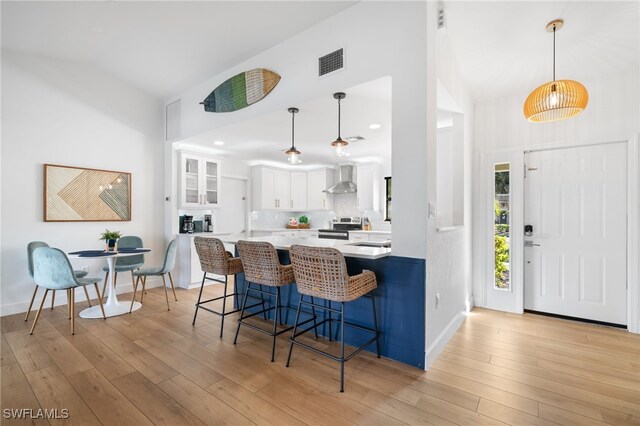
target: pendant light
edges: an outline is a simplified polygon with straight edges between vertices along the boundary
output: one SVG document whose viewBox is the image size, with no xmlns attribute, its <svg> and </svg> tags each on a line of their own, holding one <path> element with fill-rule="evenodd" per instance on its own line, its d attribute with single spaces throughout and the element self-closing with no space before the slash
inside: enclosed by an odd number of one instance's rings
<svg viewBox="0 0 640 426">
<path fill-rule="evenodd" d="M 524 104 L 523 112 L 527 120 L 531 122 L 548 122 L 566 119 L 574 116 L 580 113 L 586 108 L 588 101 L 588 93 L 585 87 L 579 82 L 572 80 L 556 80 L 555 75 L 555 43 L 556 31 L 562 28 L 564 23 L 563 19 L 556 19 L 547 24 L 546 30 L 553 33 L 553 81 L 544 84 L 535 89 L 527 98 Z"/>
<path fill-rule="evenodd" d="M 301 161 L 298 158 L 301 153 L 300 151 L 296 149 L 294 141 L 295 131 L 294 133 L 295 127 L 295 114 L 299 112 L 299 108 L 292 107 L 288 109 L 288 112 L 292 114 L 292 126 L 291 147 L 284 153 L 288 156 L 288 160 L 293 166 Z"/>
<path fill-rule="evenodd" d="M 338 100 L 338 136 L 335 141 L 331 142 L 331 146 L 335 148 L 336 152 L 336 156 L 341 157 L 345 155 L 344 147 L 348 146 L 348 141 L 342 139 L 340 134 L 341 126 L 341 100 L 345 98 L 346 94 L 342 92 L 334 93 L 333 97 Z"/>
</svg>

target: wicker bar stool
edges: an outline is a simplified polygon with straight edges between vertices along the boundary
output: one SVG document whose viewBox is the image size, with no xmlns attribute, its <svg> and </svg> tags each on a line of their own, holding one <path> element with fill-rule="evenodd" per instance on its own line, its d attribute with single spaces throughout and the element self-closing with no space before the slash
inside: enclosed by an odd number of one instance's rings
<svg viewBox="0 0 640 426">
<path fill-rule="evenodd" d="M 235 345 L 241 326 L 243 325 L 272 337 L 272 346 L 271 361 L 274 362 L 276 337 L 281 334 L 293 329 L 293 325 L 277 331 L 278 319 L 282 326 L 282 308 L 294 310 L 288 306 L 282 306 L 281 295 L 281 287 L 289 285 L 294 283 L 293 269 L 291 265 L 281 265 L 275 247 L 267 242 L 244 241 L 240 240 L 237 245 L 247 284 L 242 304 L 241 312 L 234 340 Z M 276 300 L 274 305 L 265 309 L 264 305 L 261 311 L 245 314 L 247 300 L 250 292 L 258 293 L 262 297 L 267 296 Z M 266 319 L 266 313 L 273 311 L 273 325 L 272 330 L 266 330 L 246 321 L 249 318 L 263 313 Z M 275 292 L 265 291 L 262 286 L 275 287 Z M 311 319 L 306 320 L 302 324 L 315 320 L 315 310 Z M 251 288 L 252 284 L 258 285 L 259 288 Z"/>
<path fill-rule="evenodd" d="M 366 271 L 354 276 L 349 276 L 344 256 L 338 250 L 331 248 L 310 247 L 297 245 L 292 245 L 290 249 L 290 256 L 293 267 L 297 289 L 300 295 L 294 328 L 290 340 L 290 348 L 286 366 L 289 366 L 294 344 L 339 362 L 341 366 L 340 383 L 340 392 L 344 392 L 344 363 L 375 341 L 377 355 L 380 359 L 380 346 L 374 292 L 377 287 L 376 275 L 371 271 Z M 313 325 L 316 327 L 329 321 L 329 332 L 331 336 L 331 312 L 339 314 L 340 320 L 340 353 L 339 357 L 313 347 L 296 339 L 301 335 L 311 330 L 312 326 L 299 332 L 298 328 L 304 323 L 298 323 L 300 310 L 302 305 L 325 310 L 329 313 L 329 318 Z M 344 318 L 345 304 L 368 294 L 372 302 L 374 329 L 346 322 Z M 344 331 L 346 325 L 362 330 L 373 333 L 373 337 L 350 354 L 345 357 Z M 329 301 L 329 306 L 316 305 L 313 300 L 313 296 Z M 330 302 L 340 302 L 340 309 L 333 309 Z M 311 302 L 305 301 L 303 296 L 311 296 Z"/>
<path fill-rule="evenodd" d="M 243 272 L 242 263 L 240 257 L 234 257 L 226 250 L 222 241 L 216 238 L 202 237 L 195 237 L 194 242 L 203 273 L 203 277 L 192 324 L 195 325 L 196 320 L 199 309 L 203 309 L 214 314 L 221 316 L 220 339 L 223 335 L 225 316 L 241 311 L 238 309 L 226 311 L 226 301 L 228 297 L 238 297 L 237 288 L 234 288 L 234 292 L 230 294 L 227 293 L 228 285 L 228 277 L 234 274 L 234 286 L 237 282 L 237 274 Z M 206 280 L 212 281 L 224 284 L 224 291 L 223 296 L 217 297 L 202 301 L 201 299 L 204 286 Z M 222 311 L 220 312 L 202 305 L 222 299 Z M 208 274 L 224 275 L 224 280 L 207 276 Z"/>
</svg>

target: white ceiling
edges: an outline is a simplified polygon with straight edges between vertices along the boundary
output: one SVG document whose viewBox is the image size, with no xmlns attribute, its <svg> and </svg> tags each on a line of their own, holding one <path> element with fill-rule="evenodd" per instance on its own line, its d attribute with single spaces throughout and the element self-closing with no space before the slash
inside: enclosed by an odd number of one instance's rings
<svg viewBox="0 0 640 426">
<path fill-rule="evenodd" d="M 384 77 L 344 90 L 347 96 L 342 102 L 342 138 L 356 135 L 363 136 L 365 140 L 350 143 L 347 147 L 348 157 L 337 157 L 329 144 L 337 138 L 337 102 L 331 94 L 318 99 L 312 99 L 297 105 L 290 105 L 300 110 L 295 119 L 295 145 L 302 153 L 301 157 L 302 163 L 297 166 L 302 168 L 313 165 L 376 160 L 383 161 L 391 158 L 391 77 Z M 191 147 L 205 148 L 215 154 L 231 158 L 253 161 L 260 159 L 262 163 L 274 162 L 286 166 L 287 157 L 284 153 L 291 144 L 291 114 L 285 109 L 232 125 L 182 141 L 179 146 L 185 148 Z M 369 129 L 369 125 L 374 123 L 383 126 L 376 130 Z M 217 140 L 223 141 L 225 146 L 219 147 L 213 143 Z"/>
<path fill-rule="evenodd" d="M 578 80 L 597 75 L 605 75 L 623 71 L 638 70 L 640 61 L 640 4 L 637 0 L 624 2 L 610 1 L 449 1 L 445 2 L 447 25 L 446 33 L 450 40 L 464 80 L 475 99 L 492 98 L 530 90 L 552 79 L 552 34 L 546 32 L 545 27 L 549 21 L 560 17 L 565 20 L 565 25 L 556 35 L 556 78 Z"/>
<path fill-rule="evenodd" d="M 165 99 L 199 83 L 255 55 L 352 5 L 352 1 L 307 1 L 303 2 L 189 1 L 166 2 L 162 1 L 89 1 L 67 2 L 1 1 L 1 29 L 2 47 L 47 56 L 92 64 L 159 98 Z"/>
</svg>

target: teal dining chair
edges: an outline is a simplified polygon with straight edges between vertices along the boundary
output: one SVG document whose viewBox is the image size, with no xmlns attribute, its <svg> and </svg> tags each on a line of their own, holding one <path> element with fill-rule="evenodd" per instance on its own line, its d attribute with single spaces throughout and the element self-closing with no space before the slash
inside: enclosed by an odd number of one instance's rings
<svg viewBox="0 0 640 426">
<path fill-rule="evenodd" d="M 114 286 L 117 281 L 117 276 L 118 272 L 123 272 L 130 271 L 131 273 L 132 284 L 135 284 L 135 279 L 133 273 L 133 271 L 143 266 L 144 262 L 144 254 L 122 257 L 117 258 L 115 262 L 114 273 Z M 141 238 L 137 236 L 124 236 L 119 239 L 117 244 L 119 249 L 122 248 L 143 248 L 143 242 Z M 109 277 L 109 269 L 107 265 L 103 269 L 106 273 L 103 286 L 102 295 L 103 299 L 105 296 L 106 287 Z"/>
<path fill-rule="evenodd" d="M 133 274 L 136 278 L 134 285 L 134 290 L 129 313 L 131 313 L 135 299 L 138 283 L 142 283 L 141 295 L 140 302 L 142 303 L 145 291 L 146 279 L 149 276 L 162 276 L 163 284 L 167 306 L 167 310 L 170 310 L 168 298 L 167 289 L 165 278 L 165 274 L 168 275 L 173 293 L 175 301 L 178 301 L 176 294 L 174 285 L 171 274 L 171 272 L 175 266 L 178 239 L 173 239 L 169 244 L 166 251 L 164 261 L 162 266 L 143 268 L 133 271 Z"/>
<path fill-rule="evenodd" d="M 47 243 L 40 241 L 34 241 L 27 244 L 28 268 L 28 273 L 33 281 L 34 276 L 33 259 L 33 253 L 36 248 L 43 247 L 50 247 Z M 36 285 L 27 311 L 25 317 L 24 321 L 27 322 L 39 287 Z M 74 270 L 74 275 L 79 278 L 85 277 L 88 273 L 87 271 Z M 52 311 L 54 307 L 55 297 L 55 290 L 52 291 L 51 306 Z M 84 289 L 86 297 L 90 307 L 91 305 L 90 299 L 86 287 Z"/>
<path fill-rule="evenodd" d="M 45 293 L 43 297 L 31 328 L 30 333 L 32 335 L 39 319 L 47 294 L 51 290 L 67 290 L 67 296 L 68 311 L 71 321 L 71 335 L 75 334 L 75 289 L 78 287 L 86 288 L 87 285 L 93 284 L 98 295 L 98 301 L 100 305 L 104 320 L 106 317 L 98 286 L 99 278 L 91 278 L 87 277 L 79 278 L 75 275 L 68 258 L 62 250 L 56 248 L 46 247 L 38 247 L 33 252 L 33 266 L 34 280 L 37 285 L 45 289 Z"/>
</svg>

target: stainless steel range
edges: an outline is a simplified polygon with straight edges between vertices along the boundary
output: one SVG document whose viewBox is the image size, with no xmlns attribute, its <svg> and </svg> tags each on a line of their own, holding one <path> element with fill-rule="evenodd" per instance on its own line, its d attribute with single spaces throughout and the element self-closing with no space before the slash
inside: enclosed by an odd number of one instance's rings
<svg viewBox="0 0 640 426">
<path fill-rule="evenodd" d="M 318 232 L 318 237 L 322 239 L 326 239 L 349 240 L 349 231 L 358 230 L 363 230 L 363 222 L 361 217 L 341 217 L 332 219 L 332 229 L 320 229 Z"/>
</svg>

